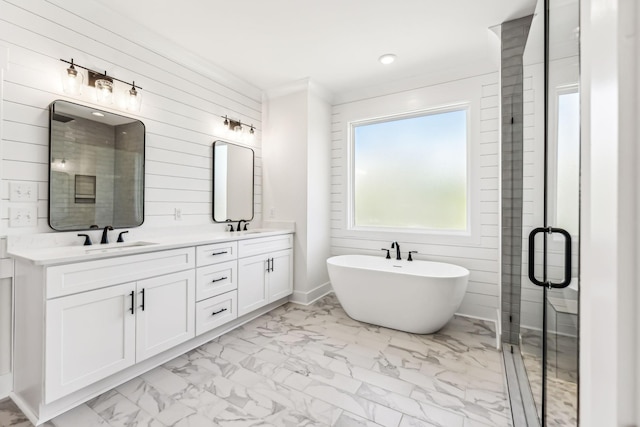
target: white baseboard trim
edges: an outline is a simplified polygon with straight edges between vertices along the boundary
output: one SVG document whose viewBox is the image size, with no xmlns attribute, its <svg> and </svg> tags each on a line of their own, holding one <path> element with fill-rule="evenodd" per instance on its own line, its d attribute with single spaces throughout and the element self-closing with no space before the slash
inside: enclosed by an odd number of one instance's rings
<svg viewBox="0 0 640 427">
<path fill-rule="evenodd" d="M 294 290 L 294 291 L 289 300 L 291 302 L 297 304 L 304 305 L 308 305 L 312 304 L 321 298 L 334 291 L 333 290 L 329 281 L 309 291 L 305 292 L 299 291 Z"/>
<path fill-rule="evenodd" d="M 0 375 L 0 400 L 7 398 L 10 394 L 13 388 L 13 376 L 11 372 L 6 374 Z"/>
</svg>

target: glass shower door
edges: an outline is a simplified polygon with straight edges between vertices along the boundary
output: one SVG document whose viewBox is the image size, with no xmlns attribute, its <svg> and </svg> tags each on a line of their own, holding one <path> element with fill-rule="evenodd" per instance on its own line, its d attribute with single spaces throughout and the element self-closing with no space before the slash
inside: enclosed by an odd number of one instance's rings
<svg viewBox="0 0 640 427">
<path fill-rule="evenodd" d="M 545 0 L 540 14 L 546 17 L 544 60 L 540 63 L 538 55 L 525 55 L 525 79 L 530 78 L 529 84 L 525 83 L 524 96 L 525 109 L 524 150 L 523 239 L 523 268 L 521 308 L 521 351 L 540 422 L 545 426 L 577 426 L 578 397 L 579 233 L 580 121 L 579 68 L 579 19 L 578 0 Z M 527 113 L 531 116 L 527 123 Z"/>
</svg>

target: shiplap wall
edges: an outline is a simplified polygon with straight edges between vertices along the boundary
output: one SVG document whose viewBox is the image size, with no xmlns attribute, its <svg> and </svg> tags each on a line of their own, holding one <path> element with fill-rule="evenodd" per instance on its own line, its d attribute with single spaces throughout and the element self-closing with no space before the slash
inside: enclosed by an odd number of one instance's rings
<svg viewBox="0 0 640 427">
<path fill-rule="evenodd" d="M 262 217 L 261 109 L 261 94 L 259 90 L 212 66 L 210 75 L 203 71 L 207 64 L 183 65 L 191 56 L 185 53 L 184 58 L 168 56 L 180 51 L 158 36 L 149 35 L 139 28 L 127 34 L 128 24 L 99 4 L 57 0 L 0 0 L 0 43 L 9 48 L 9 64 L 4 76 L 2 162 L 2 174 L 0 210 L 0 230 L 5 234 L 44 232 L 51 231 L 47 224 L 48 138 L 49 117 L 48 106 L 54 99 L 64 99 L 139 118 L 146 124 L 145 227 L 181 226 L 211 224 L 211 143 L 224 137 L 215 134 L 225 115 L 254 125 L 257 130 L 254 142 L 250 143 L 256 154 L 255 204 L 257 221 Z M 98 70 L 105 70 L 113 76 L 128 81 L 134 81 L 142 87 L 143 101 L 139 114 L 133 115 L 113 105 L 109 108 L 95 104 L 93 88 L 86 88 L 79 98 L 68 98 L 62 91 L 60 75 L 64 65 L 59 58 L 74 58 L 77 63 Z M 24 205 L 8 202 L 10 181 L 30 181 L 38 184 L 38 219 L 36 227 L 9 228 L 9 207 Z M 182 220 L 174 220 L 174 208 L 182 209 Z M 126 85 L 117 85 L 116 91 L 125 91 Z M 99 22 L 111 22 L 110 27 Z"/>
<path fill-rule="evenodd" d="M 419 250 L 418 258 L 432 261 L 449 262 L 466 267 L 471 272 L 467 292 L 458 313 L 494 320 L 497 320 L 497 311 L 499 307 L 498 180 L 499 103 L 498 86 L 498 73 L 470 78 L 334 106 L 332 122 L 332 159 L 331 250 L 333 255 L 359 253 L 383 256 L 379 248 L 388 247 L 392 241 L 399 241 L 402 251 Z M 371 233 L 349 230 L 348 223 L 347 158 L 349 138 L 349 122 L 450 104 L 470 101 L 471 133 L 470 137 L 471 199 L 471 219 L 473 236 L 467 238 L 399 233 Z"/>
</svg>

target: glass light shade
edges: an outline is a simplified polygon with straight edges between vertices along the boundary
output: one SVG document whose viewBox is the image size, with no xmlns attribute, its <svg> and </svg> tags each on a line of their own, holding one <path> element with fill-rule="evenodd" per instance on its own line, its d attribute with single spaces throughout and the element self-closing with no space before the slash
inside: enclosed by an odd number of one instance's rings
<svg viewBox="0 0 640 427">
<path fill-rule="evenodd" d="M 113 96 L 113 84 L 111 81 L 104 79 L 99 79 L 95 81 L 96 94 L 97 102 L 105 104 L 111 104 Z"/>
<path fill-rule="evenodd" d="M 80 95 L 81 93 L 83 82 L 83 74 L 79 72 L 72 64 L 69 68 L 65 68 L 62 72 L 62 79 L 63 89 L 64 93 L 71 95 L 76 96 Z"/>
<path fill-rule="evenodd" d="M 141 106 L 141 100 L 142 96 L 140 92 L 136 88 L 134 84 L 131 88 L 125 91 L 125 106 L 127 110 L 134 111 L 139 111 Z"/>
</svg>

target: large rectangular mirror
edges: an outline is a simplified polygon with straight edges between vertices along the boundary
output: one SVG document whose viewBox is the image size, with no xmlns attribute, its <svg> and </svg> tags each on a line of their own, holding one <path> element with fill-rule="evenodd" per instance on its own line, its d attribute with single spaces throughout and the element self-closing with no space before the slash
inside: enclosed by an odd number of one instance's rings
<svg viewBox="0 0 640 427">
<path fill-rule="evenodd" d="M 214 141 L 213 146 L 213 221 L 220 222 L 247 220 L 252 220 L 254 215 L 254 153 L 252 149 L 223 141 Z"/>
<path fill-rule="evenodd" d="M 57 100 L 50 105 L 50 132 L 49 225 L 59 231 L 84 230 L 96 225 L 101 228 L 110 225 L 115 228 L 136 227 L 144 222 L 144 174 L 145 152 L 145 128 L 142 121 L 65 101 Z"/>
</svg>

